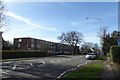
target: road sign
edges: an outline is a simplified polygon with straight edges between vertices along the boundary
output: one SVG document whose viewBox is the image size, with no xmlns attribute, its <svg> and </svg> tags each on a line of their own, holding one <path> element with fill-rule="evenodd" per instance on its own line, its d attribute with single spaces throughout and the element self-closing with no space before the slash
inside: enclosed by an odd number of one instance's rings
<svg viewBox="0 0 120 80">
<path fill-rule="evenodd" d="M 120 38 L 116 41 L 118 42 L 118 46 L 120 46 Z"/>
</svg>

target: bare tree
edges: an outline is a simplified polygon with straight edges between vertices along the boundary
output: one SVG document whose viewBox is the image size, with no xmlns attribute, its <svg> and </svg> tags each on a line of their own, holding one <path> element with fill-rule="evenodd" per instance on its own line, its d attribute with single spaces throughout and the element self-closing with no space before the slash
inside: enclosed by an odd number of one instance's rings
<svg viewBox="0 0 120 80">
<path fill-rule="evenodd" d="M 107 41 L 109 37 L 109 33 L 107 32 L 108 28 L 109 27 L 103 26 L 105 27 L 100 27 L 100 29 L 98 33 L 98 36 L 100 39 L 102 47 L 102 50 L 105 56 L 107 54 L 109 42 Z"/>
<path fill-rule="evenodd" d="M 94 47 L 94 43 L 90 42 L 85 42 L 82 46 L 82 47 L 89 48 L 89 49 Z"/>
<path fill-rule="evenodd" d="M 6 11 L 5 6 L 3 0 L 0 0 L 0 30 L 1 28 L 2 27 L 6 27 L 7 22 L 8 24 L 9 19 L 7 15 L 6 16 L 7 9 Z M 2 40 L 3 42 L 2 37 L 2 32 L 0 31 L 0 51 L 2 48 Z"/>
<path fill-rule="evenodd" d="M 90 49 L 94 47 L 94 43 L 90 42 L 84 42 L 84 45 L 83 43 L 81 47 L 82 51 L 83 51 L 87 53 L 91 51 Z"/>
<path fill-rule="evenodd" d="M 62 35 L 57 38 L 62 42 L 60 43 L 64 43 L 69 44 L 73 46 L 77 46 L 77 44 L 80 44 L 82 42 L 83 38 L 83 37 L 82 33 L 75 31 L 71 31 L 66 33 L 62 33 Z"/>
<path fill-rule="evenodd" d="M 105 37 L 107 33 L 108 27 L 104 26 L 105 27 L 100 27 L 98 34 L 99 39 L 100 37 L 101 44 L 103 44 L 103 40 Z"/>
<path fill-rule="evenodd" d="M 83 37 L 82 33 L 75 31 L 71 31 L 69 32 L 60 34 L 62 35 L 57 38 L 59 39 L 61 43 L 65 43 L 70 45 L 75 47 L 74 48 L 74 50 L 73 48 L 75 54 L 75 52 L 76 46 L 82 42 L 83 38 Z"/>
<path fill-rule="evenodd" d="M 5 4 L 4 6 L 3 0 L 0 0 L 0 28 L 6 26 L 8 20 L 8 16 L 6 14 L 7 10 L 5 8 Z"/>
</svg>

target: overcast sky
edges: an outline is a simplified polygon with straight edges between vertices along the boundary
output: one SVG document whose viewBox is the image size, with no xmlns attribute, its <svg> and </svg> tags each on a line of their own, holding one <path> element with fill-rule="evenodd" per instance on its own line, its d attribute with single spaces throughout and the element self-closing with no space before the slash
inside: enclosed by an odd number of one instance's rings
<svg viewBox="0 0 120 80">
<path fill-rule="evenodd" d="M 61 35 L 62 32 L 75 31 L 81 32 L 84 36 L 84 40 L 87 42 L 90 42 L 99 43 L 99 38 L 97 37 L 97 33 L 99 29 L 100 26 L 108 26 L 109 28 L 109 32 L 111 32 L 118 29 L 118 7 L 118 3 L 116 2 L 10 2 L 10 1 L 5 3 L 7 10 L 8 8 L 7 16 L 8 14 L 11 18 L 11 20 L 9 24 L 4 30 L 4 28 L 2 29 L 6 32 L 3 33 L 3 38 L 6 40 L 13 41 L 13 38 L 24 37 L 31 37 L 35 38 L 42 39 L 54 42 L 59 42 L 57 39 L 57 37 Z M 86 19 L 87 17 L 92 18 L 90 19 Z M 10 0 L 12 1 L 14 0 Z"/>
</svg>

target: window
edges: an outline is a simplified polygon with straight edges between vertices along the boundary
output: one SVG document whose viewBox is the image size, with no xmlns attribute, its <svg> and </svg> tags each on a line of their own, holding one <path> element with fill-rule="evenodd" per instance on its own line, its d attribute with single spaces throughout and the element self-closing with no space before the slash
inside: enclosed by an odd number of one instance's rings
<svg viewBox="0 0 120 80">
<path fill-rule="evenodd" d="M 34 39 L 31 39 L 31 43 L 34 43 Z"/>
<path fill-rule="evenodd" d="M 19 39 L 19 42 L 22 42 L 22 39 Z"/>
<path fill-rule="evenodd" d="M 37 48 L 40 48 L 40 45 L 37 45 Z"/>
<path fill-rule="evenodd" d="M 31 44 L 32 49 L 34 46 L 34 44 Z"/>
<path fill-rule="evenodd" d="M 18 44 L 18 48 L 19 47 L 22 45 Z"/>
</svg>

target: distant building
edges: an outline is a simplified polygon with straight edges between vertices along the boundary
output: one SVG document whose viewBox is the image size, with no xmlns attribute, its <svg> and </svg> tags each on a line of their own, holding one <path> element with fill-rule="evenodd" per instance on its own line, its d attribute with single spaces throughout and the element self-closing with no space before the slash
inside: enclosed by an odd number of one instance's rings
<svg viewBox="0 0 120 80">
<path fill-rule="evenodd" d="M 38 39 L 27 37 L 23 38 L 14 38 L 14 49 L 17 50 L 31 50 L 44 51 L 49 53 L 53 53 L 56 54 L 68 52 L 72 53 L 74 50 L 75 49 L 76 54 L 78 50 L 79 52 L 79 47 L 77 46 L 75 47 L 70 45 L 58 43 L 47 41 L 39 39 Z"/>
</svg>

